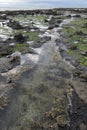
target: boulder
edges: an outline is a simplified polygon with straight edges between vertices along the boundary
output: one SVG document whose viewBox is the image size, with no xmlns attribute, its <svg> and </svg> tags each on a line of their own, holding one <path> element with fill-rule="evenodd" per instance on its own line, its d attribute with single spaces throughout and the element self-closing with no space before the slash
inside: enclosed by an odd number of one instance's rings
<svg viewBox="0 0 87 130">
<path fill-rule="evenodd" d="M 25 42 L 26 41 L 26 37 L 24 37 L 22 33 L 18 33 L 20 34 L 15 34 L 14 39 L 16 42 Z"/>
</svg>

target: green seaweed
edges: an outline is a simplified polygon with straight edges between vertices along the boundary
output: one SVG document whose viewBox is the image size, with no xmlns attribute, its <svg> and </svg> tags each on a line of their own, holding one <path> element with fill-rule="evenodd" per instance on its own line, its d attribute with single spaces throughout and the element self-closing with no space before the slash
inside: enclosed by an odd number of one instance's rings
<svg viewBox="0 0 87 130">
<path fill-rule="evenodd" d="M 85 27 L 87 23 L 87 19 L 77 18 L 75 20 L 71 22 L 67 25 L 63 27 L 63 31 L 66 37 L 66 41 L 69 45 L 73 45 L 77 47 L 77 50 L 68 49 L 68 54 L 73 55 L 78 59 L 79 63 L 85 66 L 87 66 L 87 56 L 84 56 L 79 53 L 82 51 L 86 51 L 87 49 L 87 45 L 86 42 L 87 38 L 86 34 L 87 36 L 87 31 L 86 27 Z M 75 42 L 76 41 L 78 42 Z"/>
</svg>

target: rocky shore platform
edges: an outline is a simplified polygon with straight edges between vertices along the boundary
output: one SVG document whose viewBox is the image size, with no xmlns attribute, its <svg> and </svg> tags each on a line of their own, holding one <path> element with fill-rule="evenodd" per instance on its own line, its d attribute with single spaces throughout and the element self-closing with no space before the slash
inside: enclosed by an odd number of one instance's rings
<svg viewBox="0 0 87 130">
<path fill-rule="evenodd" d="M 63 9 L 61 8 L 59 9 L 28 10 L 2 11 L 0 11 L 0 130 L 87 130 L 87 9 Z"/>
</svg>

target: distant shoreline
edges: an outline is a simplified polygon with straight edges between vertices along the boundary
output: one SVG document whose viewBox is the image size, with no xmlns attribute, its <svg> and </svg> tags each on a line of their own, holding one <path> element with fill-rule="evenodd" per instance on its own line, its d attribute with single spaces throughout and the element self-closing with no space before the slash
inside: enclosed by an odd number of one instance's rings
<svg viewBox="0 0 87 130">
<path fill-rule="evenodd" d="M 0 11 L 25 11 L 30 10 L 28 11 L 37 10 L 47 10 L 60 9 L 79 9 L 83 10 L 87 9 L 87 8 L 83 8 L 77 7 L 76 8 L 72 7 L 60 7 L 56 8 L 37 8 L 27 9 L 23 9 L 22 8 L 20 9 L 21 8 L 17 9 L 13 8 L 15 9 L 9 8 L 0 8 Z"/>
</svg>

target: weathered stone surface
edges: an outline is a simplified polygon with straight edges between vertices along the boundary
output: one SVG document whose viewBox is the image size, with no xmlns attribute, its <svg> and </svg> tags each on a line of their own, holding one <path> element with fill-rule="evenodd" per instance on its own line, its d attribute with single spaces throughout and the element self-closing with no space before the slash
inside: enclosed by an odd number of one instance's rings
<svg viewBox="0 0 87 130">
<path fill-rule="evenodd" d="M 5 20 L 7 20 L 7 15 L 5 14 L 1 14 L 0 17 L 0 19 Z"/>
<path fill-rule="evenodd" d="M 23 29 L 23 27 L 22 24 L 21 26 L 19 22 L 15 21 L 13 21 L 10 19 L 8 23 L 6 24 L 13 29 Z"/>
<path fill-rule="evenodd" d="M 80 51 L 80 54 L 84 56 L 87 56 L 87 51 Z"/>
<path fill-rule="evenodd" d="M 8 57 L 4 58 L 0 58 L 0 71 L 1 73 L 6 72 L 11 69 L 20 64 L 20 57 L 18 56 L 10 56 L 7 58 Z"/>
<path fill-rule="evenodd" d="M 9 45 L 9 44 L 0 43 L 0 55 L 1 57 L 4 56 L 12 54 L 13 50 L 11 49 L 14 47 L 10 46 Z"/>
<path fill-rule="evenodd" d="M 26 39 L 20 32 L 19 34 L 15 34 L 14 39 L 16 42 L 25 42 L 26 40 Z"/>
<path fill-rule="evenodd" d="M 9 40 L 9 39 L 4 42 L 4 46 L 1 42 L 0 48 L 0 52 L 1 56 L 9 55 L 6 57 L 0 58 L 0 116 L 0 130 L 87 130 L 87 91 L 86 93 L 87 86 L 87 67 L 82 67 L 79 63 L 74 57 L 70 56 L 66 53 L 67 51 L 65 40 L 66 37 L 63 37 L 61 27 L 59 27 L 61 22 L 62 22 L 62 18 L 72 18 L 72 12 L 78 16 L 73 17 L 79 17 L 78 12 L 82 13 L 80 9 L 75 10 L 75 9 L 50 9 L 48 10 L 43 10 L 21 11 L 5 11 L 6 15 L 10 15 L 13 16 L 17 15 L 22 14 L 26 17 L 27 14 L 34 15 L 39 14 L 43 14 L 52 15 L 51 19 L 45 19 L 45 22 L 49 23 L 49 30 L 41 32 L 43 36 L 36 42 L 31 42 L 31 44 L 27 44 L 27 40 L 25 36 L 20 33 L 19 34 L 15 34 L 14 39 Z M 20 26 L 19 22 L 9 21 L 9 26 L 14 29 L 20 30 L 21 29 L 29 31 L 32 29 L 30 26 Z M 24 62 L 24 63 L 20 65 L 21 61 L 23 56 L 28 53 L 27 58 L 28 62 Z M 30 59 L 30 55 L 32 59 L 34 54 L 38 56 L 37 62 L 33 62 L 35 61 Z M 17 49 L 21 51 L 20 55 L 15 55 L 18 53 L 12 53 L 14 49 L 14 51 Z M 76 51 L 77 47 L 71 44 L 70 49 Z M 13 42 L 15 43 L 11 51 L 9 44 Z M 80 31 L 76 31 L 77 35 L 85 35 Z M 37 30 L 38 36 L 40 34 L 39 27 L 35 29 Z M 39 53 L 35 53 L 34 48 L 37 48 L 39 51 Z M 84 56 L 86 53 L 81 52 Z M 86 9 L 82 11 L 86 13 Z M 17 48 L 17 44 L 19 44 L 19 48 Z M 67 16 L 67 10 L 69 15 Z M 23 45 L 24 46 L 20 46 L 20 44 Z M 43 34 L 45 33 L 45 37 Z M 30 47 L 31 45 L 32 49 Z M 29 53 L 34 53 L 32 54 Z"/>
<path fill-rule="evenodd" d="M 40 37 L 38 41 L 38 42 L 42 43 L 46 43 L 46 42 L 51 40 L 51 37 L 49 36 L 42 36 L 44 37 Z"/>
<path fill-rule="evenodd" d="M 70 45 L 68 48 L 72 50 L 77 50 L 77 46 L 75 45 Z"/>
</svg>

